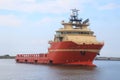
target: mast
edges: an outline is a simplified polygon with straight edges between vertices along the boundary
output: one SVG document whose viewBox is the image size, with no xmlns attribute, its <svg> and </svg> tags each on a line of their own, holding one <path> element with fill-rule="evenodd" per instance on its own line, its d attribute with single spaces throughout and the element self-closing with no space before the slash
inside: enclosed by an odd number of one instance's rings
<svg viewBox="0 0 120 80">
<path fill-rule="evenodd" d="M 89 19 L 87 19 L 83 21 L 82 22 L 82 18 L 78 18 L 78 11 L 80 10 L 75 9 L 71 9 L 72 12 L 71 13 L 69 23 L 71 23 L 73 26 L 78 27 L 89 26 Z"/>
<path fill-rule="evenodd" d="M 72 13 L 70 16 L 70 22 L 73 23 L 77 23 L 81 24 L 82 19 L 78 19 L 78 11 L 80 10 L 75 9 L 71 9 Z"/>
</svg>

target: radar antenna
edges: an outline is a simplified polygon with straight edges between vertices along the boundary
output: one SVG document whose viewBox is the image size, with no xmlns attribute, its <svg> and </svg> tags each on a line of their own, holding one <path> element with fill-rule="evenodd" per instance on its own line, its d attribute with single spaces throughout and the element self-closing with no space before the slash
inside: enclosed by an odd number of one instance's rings
<svg viewBox="0 0 120 80">
<path fill-rule="evenodd" d="M 71 9 L 72 13 L 70 16 L 70 22 L 75 23 L 73 22 L 77 23 L 81 23 L 82 19 L 78 19 L 78 11 L 80 10 L 75 9 Z"/>
<path fill-rule="evenodd" d="M 89 19 L 85 19 L 87 20 L 83 21 L 83 24 L 85 24 L 89 22 Z"/>
</svg>

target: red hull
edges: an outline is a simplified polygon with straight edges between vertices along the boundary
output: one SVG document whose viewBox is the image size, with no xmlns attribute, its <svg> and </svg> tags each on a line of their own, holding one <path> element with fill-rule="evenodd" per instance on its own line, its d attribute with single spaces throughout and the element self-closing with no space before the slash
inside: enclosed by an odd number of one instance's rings
<svg viewBox="0 0 120 80">
<path fill-rule="evenodd" d="M 19 54 L 16 56 L 16 60 L 17 62 L 26 63 L 31 63 L 46 64 L 53 64 L 68 65 L 79 65 L 92 66 L 96 66 L 92 63 L 97 54 L 99 54 L 100 49 L 102 48 L 103 44 L 83 44 L 79 45 L 75 43 L 74 43 L 71 41 L 66 41 L 64 42 L 55 42 L 51 43 L 51 47 L 48 50 L 48 54 Z"/>
</svg>

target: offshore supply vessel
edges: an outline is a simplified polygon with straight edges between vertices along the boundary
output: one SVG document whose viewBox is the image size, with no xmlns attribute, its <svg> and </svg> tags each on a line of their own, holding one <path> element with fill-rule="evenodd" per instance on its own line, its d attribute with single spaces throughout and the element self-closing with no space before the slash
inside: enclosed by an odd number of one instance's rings
<svg viewBox="0 0 120 80">
<path fill-rule="evenodd" d="M 100 51 L 104 44 L 103 42 L 100 42 L 96 40 L 96 36 L 95 36 L 93 31 L 92 31 L 88 28 L 89 24 L 89 19 L 84 20 L 84 21 L 80 18 L 79 20 L 78 15 L 78 11 L 80 10 L 75 9 L 71 9 L 72 13 L 68 22 L 66 22 L 62 21 L 63 28 L 59 28 L 61 29 L 57 30 L 55 36 L 54 34 L 54 39 L 53 41 L 49 41 L 50 47 L 48 49 L 48 53 L 36 54 L 17 54 L 16 58 L 16 62 L 24 63 L 47 64 L 67 65 L 74 65 L 91 66 L 96 66 L 93 63 L 94 60 L 96 56 L 100 54 Z"/>
</svg>

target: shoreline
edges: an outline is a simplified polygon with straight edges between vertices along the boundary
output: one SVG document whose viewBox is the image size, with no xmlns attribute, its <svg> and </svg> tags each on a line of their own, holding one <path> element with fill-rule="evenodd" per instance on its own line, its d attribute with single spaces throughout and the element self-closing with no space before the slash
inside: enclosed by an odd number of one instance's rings
<svg viewBox="0 0 120 80">
<path fill-rule="evenodd" d="M 96 57 L 95 60 L 99 60 L 112 61 L 120 61 L 120 57 Z"/>
<path fill-rule="evenodd" d="M 99 60 L 108 61 L 120 61 L 120 57 L 96 57 L 95 60 Z M 0 56 L 0 59 L 15 59 L 15 56 Z"/>
<path fill-rule="evenodd" d="M 15 59 L 15 56 L 0 56 L 0 59 Z"/>
</svg>

